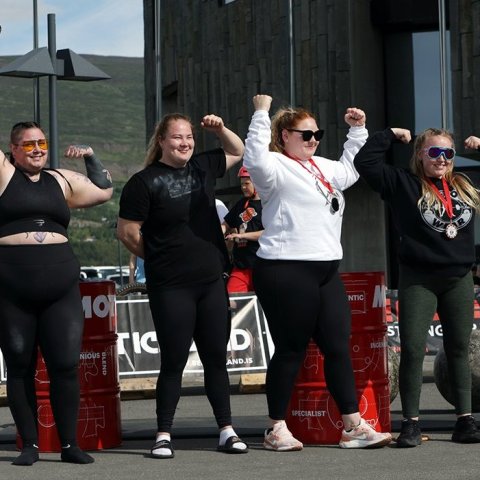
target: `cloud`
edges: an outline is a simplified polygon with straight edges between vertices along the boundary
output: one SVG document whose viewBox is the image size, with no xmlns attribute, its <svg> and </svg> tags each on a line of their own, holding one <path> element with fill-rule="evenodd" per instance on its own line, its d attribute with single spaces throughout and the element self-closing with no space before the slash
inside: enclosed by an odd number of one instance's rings
<svg viewBox="0 0 480 480">
<path fill-rule="evenodd" d="M 48 45 L 47 16 L 50 12 L 55 14 L 56 39 L 57 49 L 68 48 L 80 54 L 89 54 L 142 57 L 144 48 L 143 29 L 143 0 L 84 0 L 78 1 L 52 0 L 38 0 L 39 47 Z M 2 32 L 0 36 L 0 55 L 22 55 L 33 49 L 33 0 L 2 0 L 1 20 Z"/>
</svg>

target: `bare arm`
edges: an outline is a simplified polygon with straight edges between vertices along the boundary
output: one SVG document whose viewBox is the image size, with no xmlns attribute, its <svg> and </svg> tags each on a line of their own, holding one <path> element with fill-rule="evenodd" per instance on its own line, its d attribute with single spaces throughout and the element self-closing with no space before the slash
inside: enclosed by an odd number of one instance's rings
<svg viewBox="0 0 480 480">
<path fill-rule="evenodd" d="M 261 236 L 264 230 L 261 230 L 257 231 L 248 232 L 240 233 L 233 233 L 226 235 L 225 239 L 229 240 L 232 240 L 239 239 L 251 241 L 258 241 L 258 240 Z"/>
<path fill-rule="evenodd" d="M 14 172 L 14 167 L 7 157 L 4 152 L 0 150 L 0 195 L 4 191 Z"/>
<path fill-rule="evenodd" d="M 133 283 L 135 278 L 135 273 L 137 260 L 137 256 L 133 254 L 131 254 L 129 260 L 129 283 Z"/>
<path fill-rule="evenodd" d="M 216 134 L 219 139 L 226 156 L 226 168 L 227 170 L 240 161 L 244 152 L 244 145 L 239 136 L 225 126 L 221 117 L 214 115 L 206 115 L 202 120 L 201 124 L 203 128 Z"/>
<path fill-rule="evenodd" d="M 144 258 L 144 250 L 143 239 L 141 233 L 141 227 L 143 224 L 143 222 L 133 221 L 124 219 L 119 217 L 117 223 L 117 237 L 125 246 L 129 251 L 138 257 Z"/>
<path fill-rule="evenodd" d="M 80 158 L 84 160 L 86 165 L 87 175 L 71 170 L 60 169 L 59 172 L 67 179 L 69 184 L 65 185 L 65 195 L 69 208 L 81 208 L 88 207 L 103 203 L 107 201 L 112 197 L 113 189 L 109 172 L 103 166 L 99 160 L 95 157 L 93 149 L 87 145 L 70 145 L 64 152 L 65 157 L 70 158 Z M 57 174 L 57 180 L 62 181 Z"/>
</svg>

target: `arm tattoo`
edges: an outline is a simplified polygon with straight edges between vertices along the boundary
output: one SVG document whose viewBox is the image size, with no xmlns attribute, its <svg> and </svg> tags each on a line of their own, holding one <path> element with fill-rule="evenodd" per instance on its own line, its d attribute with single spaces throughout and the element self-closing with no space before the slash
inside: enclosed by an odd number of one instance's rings
<svg viewBox="0 0 480 480">
<path fill-rule="evenodd" d="M 102 189 L 107 189 L 112 187 L 112 180 L 109 171 L 105 169 L 105 168 L 99 159 L 96 158 L 95 155 L 85 155 L 84 159 L 87 172 L 87 176 L 93 184 Z"/>
</svg>

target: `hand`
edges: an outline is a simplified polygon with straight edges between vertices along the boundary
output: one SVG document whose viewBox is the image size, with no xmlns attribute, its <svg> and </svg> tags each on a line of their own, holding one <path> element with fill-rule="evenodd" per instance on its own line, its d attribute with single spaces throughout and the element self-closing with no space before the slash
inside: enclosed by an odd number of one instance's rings
<svg viewBox="0 0 480 480">
<path fill-rule="evenodd" d="M 65 151 L 64 152 L 64 156 L 68 158 L 79 158 L 85 156 L 90 156 L 94 155 L 94 152 L 92 148 L 88 145 L 69 145 Z"/>
<path fill-rule="evenodd" d="M 398 128 L 391 128 L 392 131 L 395 135 L 397 139 L 406 144 L 410 143 L 411 139 L 411 133 L 408 129 Z"/>
<path fill-rule="evenodd" d="M 464 144 L 465 148 L 474 149 L 480 149 L 480 138 L 479 138 L 475 136 L 469 136 L 466 140 L 465 138 Z"/>
<path fill-rule="evenodd" d="M 224 123 L 222 118 L 213 114 L 209 114 L 209 115 L 204 116 L 201 122 L 201 125 L 205 130 L 213 132 L 217 132 L 221 131 L 224 127 Z"/>
<path fill-rule="evenodd" d="M 355 107 L 347 108 L 346 113 L 344 117 L 345 122 L 351 127 L 358 127 L 365 126 L 366 120 L 366 115 L 364 111 Z"/>
<path fill-rule="evenodd" d="M 230 233 L 225 236 L 226 241 L 227 240 L 237 240 L 241 238 L 241 234 L 237 233 Z"/>
<path fill-rule="evenodd" d="M 253 97 L 253 102 L 255 110 L 256 111 L 260 110 L 264 110 L 268 112 L 270 109 L 272 101 L 272 97 L 268 95 L 264 95 L 258 94 Z"/>
</svg>

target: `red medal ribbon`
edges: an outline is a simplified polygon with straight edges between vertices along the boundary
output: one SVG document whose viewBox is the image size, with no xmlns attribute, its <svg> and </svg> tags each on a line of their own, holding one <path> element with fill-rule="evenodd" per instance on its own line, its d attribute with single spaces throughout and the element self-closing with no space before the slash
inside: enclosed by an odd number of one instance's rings
<svg viewBox="0 0 480 480">
<path fill-rule="evenodd" d="M 444 195 L 442 195 L 440 191 L 432 181 L 427 177 L 427 182 L 429 183 L 438 199 L 442 202 L 446 210 L 448 216 L 452 221 L 453 215 L 453 206 L 448 185 L 445 179 L 442 176 L 442 180 Z"/>
<path fill-rule="evenodd" d="M 323 184 L 332 195 L 334 193 L 333 189 L 330 183 L 326 179 L 321 171 L 312 158 L 308 159 L 308 161 L 312 166 L 312 170 L 310 170 L 298 159 L 289 155 L 286 151 L 282 152 L 288 157 L 294 160 L 304 169 L 311 174 Z M 317 172 L 313 171 L 314 168 Z"/>
</svg>

